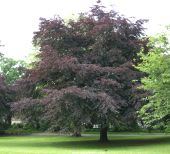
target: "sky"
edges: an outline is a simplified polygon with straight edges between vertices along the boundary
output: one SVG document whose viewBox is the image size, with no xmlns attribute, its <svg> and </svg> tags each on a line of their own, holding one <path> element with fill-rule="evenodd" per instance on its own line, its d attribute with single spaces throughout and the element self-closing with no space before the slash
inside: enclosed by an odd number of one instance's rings
<svg viewBox="0 0 170 154">
<path fill-rule="evenodd" d="M 91 6 L 95 4 L 96 0 L 0 0 L 0 35 L 1 45 L 5 46 L 0 48 L 0 52 L 4 52 L 5 56 L 10 57 L 16 59 L 22 59 L 26 57 L 30 53 L 34 50 L 32 43 L 33 32 L 38 30 L 39 22 L 39 18 L 42 17 L 48 18 L 52 18 L 56 15 L 59 15 L 64 18 L 69 18 L 73 14 L 79 13 L 81 12 L 88 11 Z M 135 17 L 138 19 L 149 19 L 149 22 L 145 25 L 144 25 L 147 29 L 146 33 L 149 35 L 152 35 L 161 31 L 164 25 L 170 24 L 170 11 L 169 7 L 170 1 L 168 0 L 103 0 L 102 3 L 109 8 L 112 8 L 121 14 L 125 15 L 125 17 Z"/>
</svg>

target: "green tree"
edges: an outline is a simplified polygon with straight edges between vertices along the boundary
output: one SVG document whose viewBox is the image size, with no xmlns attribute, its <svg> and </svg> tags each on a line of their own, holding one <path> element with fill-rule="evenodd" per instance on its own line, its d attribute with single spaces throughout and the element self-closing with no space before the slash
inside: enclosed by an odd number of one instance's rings
<svg viewBox="0 0 170 154">
<path fill-rule="evenodd" d="M 26 64 L 24 61 L 20 60 L 15 60 L 11 58 L 3 57 L 5 56 L 1 55 L 0 60 L 0 73 L 4 76 L 5 80 L 6 83 L 9 84 L 13 84 L 16 80 L 21 78 L 24 75 Z"/>
<path fill-rule="evenodd" d="M 150 37 L 150 40 L 148 45 L 150 49 L 148 54 L 146 54 L 142 51 L 141 50 L 140 56 L 142 62 L 136 67 L 142 72 L 146 73 L 146 77 L 145 77 L 141 80 L 142 84 L 141 88 L 149 92 L 150 94 L 146 97 L 144 98 L 146 103 L 141 109 L 139 112 L 139 114 L 143 121 L 146 127 L 151 128 L 165 128 L 165 125 L 169 123 L 170 117 L 170 52 L 169 33 L 170 35 L 168 26 L 166 31 L 161 33 L 156 35 L 157 36 Z"/>
</svg>

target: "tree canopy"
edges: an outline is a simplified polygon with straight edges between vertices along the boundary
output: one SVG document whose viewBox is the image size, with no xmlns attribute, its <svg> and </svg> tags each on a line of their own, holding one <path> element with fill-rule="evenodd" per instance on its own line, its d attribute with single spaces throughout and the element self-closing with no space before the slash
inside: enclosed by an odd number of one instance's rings
<svg viewBox="0 0 170 154">
<path fill-rule="evenodd" d="M 110 125 L 116 126 L 121 124 L 128 125 L 135 121 L 135 112 L 141 105 L 134 93 L 136 86 L 132 80 L 139 80 L 144 75 L 133 66 L 139 61 L 138 54 L 142 46 L 147 51 L 146 45 L 147 41 L 144 37 L 144 32 L 143 24 L 146 20 L 137 20 L 133 22 L 129 19 L 121 16 L 113 10 L 109 11 L 105 11 L 104 7 L 99 5 L 93 6 L 89 12 L 80 14 L 78 19 L 65 22 L 62 18 L 58 17 L 51 19 L 46 19 L 42 18 L 39 27 L 39 31 L 35 32 L 33 40 L 35 46 L 40 46 L 39 60 L 33 69 L 28 70 L 24 78 L 18 84 L 18 89 L 22 99 L 14 104 L 14 108 L 21 116 L 24 120 L 34 120 L 30 118 L 33 113 L 39 113 L 35 121 L 40 124 L 43 120 L 48 123 L 49 128 L 54 129 L 61 129 L 66 131 L 70 131 L 78 135 L 83 127 L 88 124 L 99 124 L 101 131 L 100 141 L 107 141 L 107 130 Z M 35 112 L 35 105 L 37 107 Z"/>
<path fill-rule="evenodd" d="M 146 77 L 142 79 L 142 84 L 141 88 L 145 89 L 145 90 L 149 91 L 150 95 L 149 96 L 145 98 L 146 104 L 141 108 L 140 112 L 140 116 L 144 122 L 145 126 L 149 128 L 165 128 L 168 124 L 170 119 L 169 115 L 170 111 L 170 85 L 169 87 L 170 79 L 170 57 L 169 53 L 170 49 L 169 38 L 168 40 L 169 35 L 169 31 L 166 31 L 151 37 L 149 43 L 150 49 L 148 54 L 144 54 L 141 50 L 140 57 L 141 55 L 141 61 L 142 61 L 137 67 L 139 70 L 144 72 L 148 75 Z"/>
</svg>

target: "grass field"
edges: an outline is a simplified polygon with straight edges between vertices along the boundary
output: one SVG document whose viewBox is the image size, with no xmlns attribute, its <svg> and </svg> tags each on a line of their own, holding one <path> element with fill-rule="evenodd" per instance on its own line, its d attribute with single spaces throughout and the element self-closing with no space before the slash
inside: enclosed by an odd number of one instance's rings
<svg viewBox="0 0 170 154">
<path fill-rule="evenodd" d="M 93 136 L 77 137 L 79 138 L 66 136 L 65 137 L 61 136 L 30 136 L 0 137 L 0 154 L 169 154 L 170 152 L 170 136 L 164 136 L 166 135 L 158 136 L 144 136 L 140 135 L 142 136 L 114 136 L 110 137 L 110 141 L 107 143 L 103 144 L 99 142 L 98 141 L 98 136 Z"/>
</svg>

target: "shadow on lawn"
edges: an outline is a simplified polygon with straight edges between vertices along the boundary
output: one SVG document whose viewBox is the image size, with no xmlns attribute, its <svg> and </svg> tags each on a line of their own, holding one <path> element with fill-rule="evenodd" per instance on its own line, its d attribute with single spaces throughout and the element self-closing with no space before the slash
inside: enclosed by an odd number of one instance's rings
<svg viewBox="0 0 170 154">
<path fill-rule="evenodd" d="M 138 138 L 111 138 L 113 139 L 106 143 L 101 143 L 98 141 L 94 139 L 90 140 L 85 139 L 84 136 L 82 139 L 81 136 L 78 140 L 78 138 L 73 138 L 66 141 L 57 141 L 57 139 L 50 142 L 51 141 L 47 142 L 46 141 L 45 139 L 43 142 L 34 141 L 36 142 L 26 142 L 18 143 L 16 142 L 10 143 L 9 147 L 12 146 L 19 147 L 23 147 L 30 148 L 28 147 L 46 148 L 58 148 L 65 149 L 63 148 L 72 149 L 70 150 L 75 149 L 100 149 L 107 148 L 111 149 L 124 147 L 123 148 L 127 147 L 142 146 L 158 145 L 163 144 L 170 144 L 170 137 L 162 137 Z M 6 143 L 3 144 L 1 141 L 0 146 L 5 146 Z"/>
<path fill-rule="evenodd" d="M 170 144 L 170 137 L 162 137 L 162 138 L 138 139 L 126 139 L 114 140 L 110 140 L 110 141 L 106 143 L 102 143 L 98 141 L 94 140 L 84 141 L 75 141 L 59 142 L 54 144 L 53 146 L 57 146 L 55 147 L 60 148 L 81 149 L 87 149 L 85 148 L 91 149 L 95 148 L 95 149 L 112 148 L 128 147 L 139 146 L 147 146 L 157 144 Z"/>
</svg>

